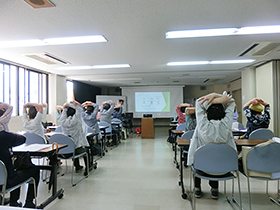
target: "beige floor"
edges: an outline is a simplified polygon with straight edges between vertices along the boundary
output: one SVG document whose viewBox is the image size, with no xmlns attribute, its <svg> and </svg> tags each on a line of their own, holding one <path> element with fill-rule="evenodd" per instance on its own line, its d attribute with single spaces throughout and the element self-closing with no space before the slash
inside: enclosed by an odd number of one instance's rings
<svg viewBox="0 0 280 210">
<path fill-rule="evenodd" d="M 126 140 L 122 141 L 120 145 L 112 150 L 108 151 L 104 157 L 98 161 L 98 168 L 90 173 L 89 177 L 81 182 L 73 188 L 70 183 L 70 173 L 58 178 L 58 188 L 63 187 L 65 191 L 63 199 L 57 199 L 47 206 L 46 210 L 92 209 L 97 210 L 178 210 L 191 209 L 190 202 L 181 198 L 181 189 L 178 184 L 179 178 L 179 174 L 173 163 L 173 152 L 170 144 L 166 142 L 168 128 L 156 128 L 156 135 L 155 139 L 142 139 L 139 135 L 133 134 Z M 228 209 L 232 209 L 225 199 L 222 192 L 218 201 L 210 199 L 210 189 L 206 181 L 202 181 L 202 188 L 204 195 L 202 198 L 197 200 L 197 209 L 221 210 Z M 271 210 L 278 209 L 277 205 L 271 202 L 265 195 L 265 182 L 252 180 L 253 202 L 253 209 L 260 210 L 267 209 Z M 249 209 L 247 191 L 247 182 L 244 176 L 241 175 L 242 196 L 244 209 Z M 38 198 L 39 204 L 48 196 L 47 185 L 41 181 Z M 189 168 L 187 168 L 184 175 L 185 186 L 188 190 L 189 184 Z M 270 191 L 275 195 L 276 187 L 276 181 L 270 184 Z M 220 192 L 223 188 L 223 182 L 220 185 Z M 74 174 L 79 178 L 83 174 Z M 231 183 L 229 181 L 228 188 Z"/>
</svg>

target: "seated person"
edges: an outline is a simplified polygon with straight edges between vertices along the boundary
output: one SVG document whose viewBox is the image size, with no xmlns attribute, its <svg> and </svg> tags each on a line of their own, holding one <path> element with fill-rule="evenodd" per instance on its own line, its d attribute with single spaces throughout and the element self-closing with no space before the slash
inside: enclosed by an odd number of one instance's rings
<svg viewBox="0 0 280 210">
<path fill-rule="evenodd" d="M 176 106 L 176 110 L 178 118 L 178 125 L 179 125 L 186 122 L 185 115 L 184 116 L 185 112 L 185 108 L 188 107 L 192 107 L 192 105 L 187 103 L 182 103 L 184 104 L 179 104 Z"/>
<path fill-rule="evenodd" d="M 82 117 L 87 126 L 91 128 L 96 132 L 94 133 L 99 133 L 100 131 L 97 119 L 97 115 L 99 107 L 99 105 L 90 101 L 87 101 L 82 104 L 84 111 L 83 113 L 82 111 Z"/>
<path fill-rule="evenodd" d="M 84 128 L 83 129 L 82 110 L 81 105 L 80 103 L 76 101 L 72 101 L 72 102 L 64 104 L 62 114 L 60 120 L 61 125 L 63 133 L 72 138 L 75 144 L 75 154 L 79 154 L 84 152 L 88 152 L 88 149 L 84 147 L 89 147 L 89 144 L 86 138 L 86 134 Z M 74 159 L 74 166 L 77 173 L 81 171 L 83 167 L 79 163 L 79 158 Z M 85 156 L 84 157 L 85 166 L 87 166 L 87 160 Z M 85 168 L 85 170 L 84 175 L 87 176 L 87 168 Z M 73 154 L 69 154 L 70 157 Z M 90 168 L 91 170 L 91 165 Z"/>
<path fill-rule="evenodd" d="M 194 130 L 196 126 L 196 120 L 195 111 L 195 107 L 188 107 L 186 108 L 185 109 L 186 125 L 186 131 Z"/>
<path fill-rule="evenodd" d="M 110 101 L 104 101 L 102 104 L 100 111 L 100 122 L 106 122 L 110 124 L 111 126 L 111 122 L 112 114 L 114 109 L 115 103 L 113 101 L 109 100 Z"/>
<path fill-rule="evenodd" d="M 38 188 L 39 178 L 39 174 L 40 176 L 39 170 L 36 166 L 25 169 L 17 170 L 14 169 L 13 161 L 13 157 L 11 153 L 11 148 L 19 145 L 23 144 L 26 140 L 25 136 L 5 131 L 2 126 L 0 128 L 0 160 L 5 164 L 7 171 L 8 175 L 7 182 L 7 188 L 12 187 L 22 182 L 31 177 L 35 179 L 36 184 L 36 188 Z M 24 207 L 29 208 L 35 208 L 33 201 L 35 197 L 33 184 L 29 184 L 25 203 Z M 17 206 L 21 208 L 22 204 L 18 202 L 20 195 L 20 187 L 10 193 L 10 206 Z M 8 109 L 2 113 L 3 109 L 0 108 L 0 117 L 2 117 Z M 9 120 L 5 122 L 4 127 L 7 127 Z M 3 107 L 4 103 L 0 103 L 0 107 Z M 5 107 L 12 107 L 7 104 L 5 104 Z"/>
<path fill-rule="evenodd" d="M 228 144 L 236 150 L 236 146 L 234 140 L 231 128 L 232 126 L 233 115 L 235 103 L 231 96 L 226 94 L 225 91 L 223 95 L 215 93 L 210 94 L 199 98 L 196 102 L 196 114 L 197 124 L 190 145 L 188 155 L 188 164 L 189 166 L 193 164 L 194 153 L 199 147 L 209 143 L 221 143 Z M 213 199 L 218 199 L 218 181 L 209 181 L 209 185 L 211 186 L 211 195 Z M 195 195 L 198 199 L 202 196 L 201 185 L 201 179 L 196 177 L 195 180 Z"/>
<path fill-rule="evenodd" d="M 8 124 L 11 118 L 11 114 L 12 114 L 13 107 L 8 104 L 0 102 L 0 130 L 4 130 L 8 132 L 10 131 Z"/>
<path fill-rule="evenodd" d="M 113 114 L 113 118 L 116 118 L 121 120 L 122 122 L 122 114 L 123 110 L 122 106 L 124 102 L 124 100 L 122 99 L 118 99 L 118 105 L 114 107 Z"/>
<path fill-rule="evenodd" d="M 22 119 L 23 127 L 26 132 L 38 134 L 40 136 L 45 139 L 44 134 L 44 128 L 42 124 L 43 112 L 44 104 L 32 103 L 28 103 L 24 105 L 23 110 L 23 114 Z M 28 112 L 27 110 L 28 108 Z"/>
<path fill-rule="evenodd" d="M 269 127 L 270 119 L 270 107 L 269 103 L 265 102 L 261 99 L 257 98 L 255 98 L 251 100 L 244 105 L 243 108 L 244 113 L 247 118 L 247 123 L 246 128 L 247 126 L 247 131 L 246 133 L 242 138 L 248 139 L 251 132 L 257 129 L 262 128 L 267 128 Z M 262 114 L 263 110 L 265 112 Z"/>
<path fill-rule="evenodd" d="M 60 124 L 60 120 L 61 114 L 63 110 L 63 106 L 57 105 L 56 108 L 56 119 L 58 127 Z"/>
</svg>

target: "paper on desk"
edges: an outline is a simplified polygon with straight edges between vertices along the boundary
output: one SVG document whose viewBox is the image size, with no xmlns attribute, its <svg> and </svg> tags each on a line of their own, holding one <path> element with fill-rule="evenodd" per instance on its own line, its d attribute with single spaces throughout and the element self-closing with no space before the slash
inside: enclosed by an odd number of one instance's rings
<svg viewBox="0 0 280 210">
<path fill-rule="evenodd" d="M 272 140 L 278 143 L 280 143 L 280 138 L 276 137 L 273 137 Z"/>
<path fill-rule="evenodd" d="M 15 147 L 14 146 L 12 150 L 15 151 L 19 152 L 24 151 L 36 151 L 48 148 L 52 146 L 52 144 L 32 144 L 26 145 L 28 144 L 24 144 L 20 145 Z"/>
</svg>

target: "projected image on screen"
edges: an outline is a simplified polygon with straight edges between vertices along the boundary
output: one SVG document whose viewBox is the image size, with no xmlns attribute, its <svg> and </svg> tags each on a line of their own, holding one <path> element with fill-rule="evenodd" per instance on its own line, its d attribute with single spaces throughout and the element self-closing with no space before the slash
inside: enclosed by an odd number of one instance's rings
<svg viewBox="0 0 280 210">
<path fill-rule="evenodd" d="M 135 111 L 138 112 L 170 112 L 170 92 L 135 92 Z"/>
</svg>

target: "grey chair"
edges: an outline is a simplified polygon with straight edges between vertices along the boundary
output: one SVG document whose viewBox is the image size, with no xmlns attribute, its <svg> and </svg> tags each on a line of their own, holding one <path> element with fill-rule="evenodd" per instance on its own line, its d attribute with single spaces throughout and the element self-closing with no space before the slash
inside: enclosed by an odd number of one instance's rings
<svg viewBox="0 0 280 210">
<path fill-rule="evenodd" d="M 55 130 L 55 132 L 62 132 L 62 127 L 61 126 L 57 126 Z"/>
<path fill-rule="evenodd" d="M 36 144 L 34 143 L 41 144 L 46 144 L 47 142 L 46 140 L 37 134 L 33 133 L 27 133 L 29 132 L 23 134 L 26 138 L 26 142 L 24 143 L 31 144 Z"/>
<path fill-rule="evenodd" d="M 241 210 L 242 208 L 240 185 L 238 166 L 238 157 L 237 153 L 233 148 L 228 145 L 224 144 L 211 143 L 206 145 L 202 146 L 196 150 L 194 157 L 194 162 L 191 168 L 191 172 L 193 176 L 193 182 L 196 176 L 197 177 L 208 180 L 217 181 L 224 181 L 224 193 L 226 196 L 226 200 L 231 204 L 234 209 L 233 203 L 237 204 Z M 234 181 L 232 183 L 232 189 L 231 200 L 226 194 L 226 180 L 230 180 L 230 179 L 234 180 L 234 178 L 238 179 L 239 196 L 240 204 L 234 197 Z M 193 188 L 193 208 L 196 209 L 196 199 L 194 195 L 194 186 Z"/>
<path fill-rule="evenodd" d="M 0 186 L 2 186 L 2 189 L 0 191 L 0 195 L 2 195 L 2 201 L 1 205 L 4 205 L 5 195 L 6 194 L 11 192 L 16 189 L 21 187 L 23 185 L 28 184 L 26 183 L 33 184 L 34 188 L 35 202 L 36 207 L 37 205 L 36 192 L 36 188 L 35 179 L 32 177 L 29 178 L 23 182 L 20 183 L 12 187 L 7 188 L 7 178 L 8 176 L 5 164 L 0 160 Z"/>
<path fill-rule="evenodd" d="M 274 133 L 270 130 L 266 128 L 259 128 L 259 129 L 252 131 L 249 136 L 249 139 L 272 139 L 274 137 Z"/>
<path fill-rule="evenodd" d="M 247 156 L 246 163 L 246 170 L 248 171 L 247 176 L 248 188 L 249 200 L 250 210 L 251 208 L 251 203 L 252 203 L 251 199 L 250 182 L 250 178 L 267 181 L 266 182 L 266 193 L 270 200 L 277 204 L 279 206 L 280 206 L 279 193 L 278 188 L 279 190 L 280 170 L 280 166 L 279 162 L 280 158 L 280 144 L 275 142 L 273 142 L 269 144 L 261 144 L 258 146 L 253 147 L 249 152 Z M 273 180 L 278 180 L 277 183 L 277 201 L 268 194 L 268 181 L 272 181 Z M 266 174 L 270 174 L 270 176 L 264 176 L 256 174 L 252 175 L 250 175 L 250 171 L 258 172 Z"/>
<path fill-rule="evenodd" d="M 195 130 L 189 130 L 191 131 L 187 131 L 182 134 L 181 139 L 191 139 L 193 135 L 194 131 Z"/>
<path fill-rule="evenodd" d="M 58 154 L 61 156 L 57 158 L 63 160 L 71 159 L 74 164 L 74 159 L 84 156 L 86 156 L 87 160 L 87 167 L 86 165 L 87 170 L 87 174 L 88 175 L 84 176 L 76 182 L 74 182 L 74 165 L 73 163 L 72 165 L 72 169 L 71 182 L 72 186 L 74 186 L 85 178 L 87 178 L 89 173 L 89 165 L 88 167 L 89 162 L 89 158 L 87 152 L 84 152 L 76 155 L 75 152 L 75 145 L 73 140 L 69 137 L 63 134 L 55 134 L 50 137 L 49 142 L 51 144 L 55 143 L 60 144 L 65 144 L 68 146 L 64 148 L 63 148 L 58 151 Z M 67 158 L 65 157 L 64 159 L 63 155 L 66 154 L 71 154 L 73 155 Z M 67 171 L 67 160 L 66 163 L 66 170 L 63 174 L 62 172 L 62 177 Z"/>
<path fill-rule="evenodd" d="M 182 123 L 178 125 L 177 124 L 176 130 L 186 130 L 186 123 Z"/>
</svg>

